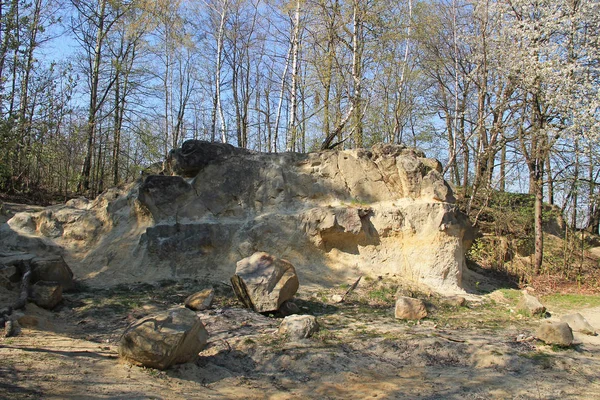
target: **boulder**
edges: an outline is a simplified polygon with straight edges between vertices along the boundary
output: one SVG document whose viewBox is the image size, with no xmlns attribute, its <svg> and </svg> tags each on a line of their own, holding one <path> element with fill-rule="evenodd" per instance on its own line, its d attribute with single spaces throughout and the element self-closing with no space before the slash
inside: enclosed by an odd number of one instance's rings
<svg viewBox="0 0 600 400">
<path fill-rule="evenodd" d="M 215 293 L 214 288 L 208 288 L 193 294 L 186 298 L 184 303 L 186 307 L 192 310 L 197 311 L 202 311 L 210 308 L 214 299 Z"/>
<path fill-rule="evenodd" d="M 397 299 L 395 307 L 395 318 L 399 319 L 408 320 L 419 320 L 425 318 L 427 315 L 427 310 L 423 300 L 407 297 L 402 296 Z"/>
<path fill-rule="evenodd" d="M 257 312 L 270 312 L 277 311 L 284 301 L 292 299 L 299 287 L 299 281 L 294 266 L 286 260 L 280 259 L 263 252 L 257 252 L 251 256 L 240 260 L 237 264 L 235 275 L 230 279 L 234 290 L 239 300 L 247 307 Z"/>
<path fill-rule="evenodd" d="M 523 295 L 517 306 L 517 310 L 523 310 L 534 316 L 541 316 L 545 314 L 546 310 L 545 306 L 534 296 L 531 295 L 526 292 L 523 292 Z"/>
<path fill-rule="evenodd" d="M 164 370 L 173 365 L 193 361 L 198 355 L 207 342 L 208 334 L 203 324 L 193 311 L 183 307 L 169 310 L 140 320 L 128 327 L 121 338 L 118 351 L 120 356 L 134 364 Z"/>
<path fill-rule="evenodd" d="M 50 310 L 56 307 L 62 300 L 62 287 L 59 283 L 55 282 L 47 281 L 38 281 L 32 286 L 31 291 L 30 297 L 33 302 L 38 306 Z"/>
<path fill-rule="evenodd" d="M 36 257 L 31 260 L 32 276 L 32 282 L 47 281 L 58 282 L 64 290 L 71 290 L 74 286 L 73 273 L 68 265 L 67 265 L 62 256 L 55 255 L 57 256 Z"/>
<path fill-rule="evenodd" d="M 564 322 L 559 322 L 557 323 L 545 323 L 541 324 L 536 332 L 535 337 L 549 345 L 556 345 L 564 347 L 568 347 L 572 344 L 574 339 L 573 336 L 572 331 L 568 324 Z"/>
<path fill-rule="evenodd" d="M 596 335 L 596 331 L 580 313 L 574 313 L 576 314 L 571 314 L 561 317 L 561 322 L 567 323 L 572 330 L 578 332 L 585 333 L 583 334 L 595 336 Z"/>
<path fill-rule="evenodd" d="M 310 337 L 319 330 L 319 325 L 316 318 L 310 315 L 292 315 L 284 318 L 279 328 L 278 333 L 281 335 L 286 337 L 290 340 L 296 340 L 305 339 Z"/>
</svg>

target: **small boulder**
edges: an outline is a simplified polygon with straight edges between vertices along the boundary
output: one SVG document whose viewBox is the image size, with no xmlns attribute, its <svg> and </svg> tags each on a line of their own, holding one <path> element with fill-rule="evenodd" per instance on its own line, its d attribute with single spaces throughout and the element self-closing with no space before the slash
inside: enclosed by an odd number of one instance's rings
<svg viewBox="0 0 600 400">
<path fill-rule="evenodd" d="M 183 307 L 169 310 L 165 312 L 144 318 L 136 322 L 127 328 L 120 340 L 118 352 L 121 357 L 135 364 L 163 370 L 173 365 L 193 361 L 207 343 L 208 334 L 203 324 L 193 311 Z"/>
<path fill-rule="evenodd" d="M 578 332 L 585 333 L 583 334 L 595 336 L 596 335 L 596 331 L 580 313 L 574 313 L 576 314 L 571 314 L 561 317 L 561 322 L 567 323 L 572 330 Z"/>
<path fill-rule="evenodd" d="M 38 306 L 50 310 L 54 308 L 59 304 L 62 299 L 62 287 L 59 283 L 55 282 L 43 281 L 39 281 L 32 285 L 30 299 Z"/>
<path fill-rule="evenodd" d="M 410 320 L 419 320 L 425 318 L 427 315 L 427 311 L 423 300 L 407 297 L 402 296 L 397 299 L 395 309 L 395 318 L 399 319 Z"/>
<path fill-rule="evenodd" d="M 517 305 L 517 309 L 527 311 L 530 315 L 535 316 L 541 316 L 545 314 L 546 310 L 545 306 L 534 296 L 531 295 L 526 292 L 523 292 L 523 296 Z"/>
<path fill-rule="evenodd" d="M 556 345 L 564 347 L 568 347 L 572 344 L 574 339 L 573 336 L 572 331 L 568 324 L 564 322 L 560 322 L 556 323 L 543 323 L 538 329 L 535 336 L 547 344 Z"/>
<path fill-rule="evenodd" d="M 239 300 L 247 307 L 257 312 L 270 312 L 277 311 L 284 301 L 292 299 L 299 287 L 299 281 L 294 266 L 286 260 L 280 259 L 263 252 L 257 252 L 251 256 L 238 261 L 235 275 L 231 279 L 233 288 Z"/>
<path fill-rule="evenodd" d="M 460 296 L 451 296 L 444 298 L 444 300 L 443 301 L 447 304 L 451 306 L 458 307 L 463 307 L 467 305 L 466 299 L 464 297 Z"/>
<path fill-rule="evenodd" d="M 319 330 L 319 325 L 316 318 L 310 315 L 292 315 L 284 318 L 279 328 L 278 333 L 281 335 L 286 337 L 291 340 L 296 340 L 305 339 L 310 337 Z"/>
<path fill-rule="evenodd" d="M 214 288 L 209 288 L 193 294 L 186 298 L 184 303 L 186 307 L 192 310 L 197 311 L 202 311 L 210 308 L 214 299 L 215 293 Z"/>
</svg>

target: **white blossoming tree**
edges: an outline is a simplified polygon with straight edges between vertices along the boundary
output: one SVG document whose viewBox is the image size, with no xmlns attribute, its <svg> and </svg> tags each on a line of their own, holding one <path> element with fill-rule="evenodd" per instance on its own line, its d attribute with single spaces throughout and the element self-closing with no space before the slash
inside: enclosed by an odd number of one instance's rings
<svg viewBox="0 0 600 400">
<path fill-rule="evenodd" d="M 530 192 L 535 195 L 535 269 L 538 274 L 541 270 L 543 255 L 542 210 L 544 195 L 544 166 L 557 140 L 585 135 L 594 137 L 600 130 L 599 113 L 600 105 L 600 67 L 599 63 L 600 51 L 600 3 L 596 1 L 578 0 L 501 0 L 497 1 L 479 0 L 478 3 L 485 3 L 495 19 L 499 21 L 499 31 L 492 49 L 500 71 L 514 86 L 517 94 L 511 108 L 511 118 L 521 151 L 528 167 L 530 182 Z"/>
</svg>

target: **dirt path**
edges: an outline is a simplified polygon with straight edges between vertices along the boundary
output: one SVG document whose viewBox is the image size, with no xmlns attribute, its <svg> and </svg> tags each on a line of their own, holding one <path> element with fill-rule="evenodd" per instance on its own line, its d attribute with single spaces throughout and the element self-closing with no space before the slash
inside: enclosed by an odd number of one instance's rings
<svg viewBox="0 0 600 400">
<path fill-rule="evenodd" d="M 395 321 L 385 298 L 372 299 L 375 290 L 367 289 L 341 304 L 328 304 L 329 292 L 301 293 L 297 302 L 303 312 L 316 315 L 323 328 L 314 338 L 298 342 L 287 342 L 275 334 L 280 320 L 239 308 L 224 286 L 219 288 L 215 308 L 199 314 L 210 333 L 209 343 L 196 362 L 177 366 L 165 372 L 132 366 L 117 359 L 117 345 L 119 336 L 128 323 L 148 313 L 180 304 L 187 294 L 202 285 L 196 282 L 85 290 L 67 295 L 62 308 L 52 313 L 29 306 L 30 323 L 36 323 L 36 328 L 25 328 L 19 337 L 0 339 L 0 398 L 87 399 L 341 399 L 356 398 L 399 399 L 471 399 L 510 398 L 529 399 L 600 399 L 600 344 L 597 337 L 583 337 L 578 346 L 565 350 L 558 350 L 534 341 L 516 342 L 517 335 L 530 336 L 540 320 L 515 318 L 501 307 L 484 301 L 473 303 L 467 308 L 453 308 L 434 301 L 430 302 L 431 317 L 419 323 Z M 600 306 L 579 311 L 596 327 L 600 327 Z"/>
</svg>

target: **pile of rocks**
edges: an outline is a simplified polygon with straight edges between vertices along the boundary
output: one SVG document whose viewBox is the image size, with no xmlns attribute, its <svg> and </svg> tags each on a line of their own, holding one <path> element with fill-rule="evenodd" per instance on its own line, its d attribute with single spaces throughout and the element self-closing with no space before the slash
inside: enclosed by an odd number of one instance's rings
<svg viewBox="0 0 600 400">
<path fill-rule="evenodd" d="M 4 308 L 0 309 L 0 327 L 5 327 L 5 336 L 12 336 L 18 332 L 19 320 L 25 316 L 21 313 L 14 311 L 23 309 L 28 302 L 32 302 L 38 306 L 50 310 L 54 309 L 62 300 L 63 290 L 71 290 L 74 286 L 73 273 L 62 257 L 58 255 L 41 257 L 30 253 L 5 253 L 0 253 L 0 286 L 9 291 L 19 291 L 16 301 Z"/>
<path fill-rule="evenodd" d="M 165 369 L 175 364 L 193 361 L 201 350 L 207 345 L 208 334 L 202 322 L 195 312 L 209 309 L 215 296 L 214 289 L 210 288 L 190 295 L 185 301 L 185 307 L 176 308 L 144 318 L 130 325 L 121 337 L 118 351 L 121 357 L 135 364 L 153 368 Z M 288 262 L 263 252 L 258 252 L 237 262 L 236 271 L 231 280 L 234 291 L 241 303 L 258 313 L 288 313 L 298 310 L 291 301 L 299 288 L 299 281 L 294 266 Z M 283 319 L 278 333 L 290 340 L 299 340 L 308 338 L 318 331 L 319 327 L 316 317 L 308 315 L 290 315 Z"/>
</svg>

